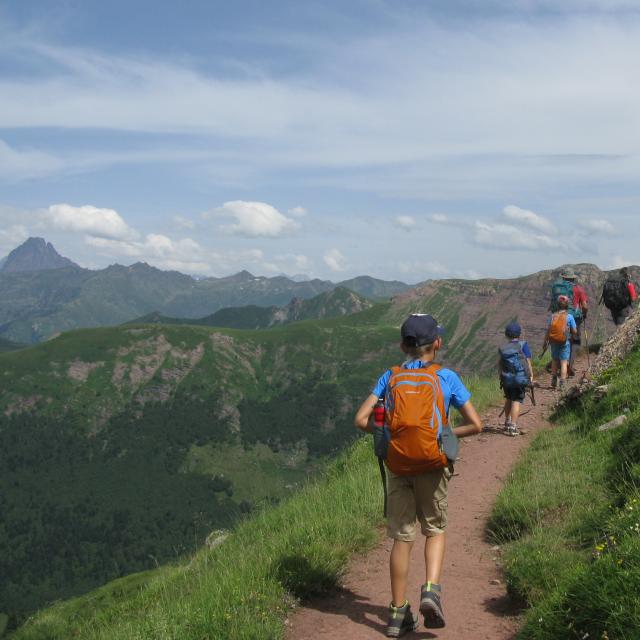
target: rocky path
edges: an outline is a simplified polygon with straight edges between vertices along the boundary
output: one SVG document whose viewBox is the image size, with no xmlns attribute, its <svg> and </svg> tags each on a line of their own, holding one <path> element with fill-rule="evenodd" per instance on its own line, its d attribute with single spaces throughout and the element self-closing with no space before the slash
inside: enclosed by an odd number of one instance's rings
<svg viewBox="0 0 640 640">
<path fill-rule="evenodd" d="M 549 375 L 543 374 L 539 379 L 541 387 L 536 389 L 537 407 L 532 407 L 528 399 L 518 424 L 524 435 L 515 438 L 503 435 L 497 427 L 504 421 L 498 417 L 502 405 L 491 407 L 484 416 L 485 431 L 480 435 L 462 440 L 461 458 L 456 465 L 456 473 L 449 486 L 449 522 L 447 530 L 447 550 L 442 580 L 443 588 L 443 605 L 447 622 L 446 629 L 428 630 L 421 625 L 417 631 L 404 638 L 437 638 L 441 640 L 506 640 L 513 637 L 519 625 L 518 615 L 510 609 L 499 566 L 501 552 L 485 540 L 485 525 L 493 503 L 520 451 L 526 447 L 536 432 L 549 426 L 546 416 L 556 397 L 556 392 L 549 389 Z M 379 639 L 384 636 L 390 592 L 388 572 L 388 561 L 391 544 L 381 533 L 381 543 L 368 555 L 354 558 L 341 588 L 334 594 L 301 607 L 287 622 L 286 640 L 308 640 L 345 638 L 351 640 Z M 414 546 L 409 595 L 416 610 L 421 584 L 424 580 L 423 539 L 420 535 Z M 586 363 L 579 360 L 576 368 L 581 375 Z"/>
</svg>

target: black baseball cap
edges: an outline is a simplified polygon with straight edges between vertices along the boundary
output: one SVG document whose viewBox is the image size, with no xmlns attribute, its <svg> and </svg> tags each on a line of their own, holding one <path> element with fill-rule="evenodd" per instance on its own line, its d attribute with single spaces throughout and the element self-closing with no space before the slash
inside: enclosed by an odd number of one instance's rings
<svg viewBox="0 0 640 640">
<path fill-rule="evenodd" d="M 444 333 L 444 328 L 438 325 L 437 321 L 430 314 L 411 314 L 401 326 L 401 335 L 403 342 L 420 346 L 431 344 L 440 336 Z"/>
</svg>

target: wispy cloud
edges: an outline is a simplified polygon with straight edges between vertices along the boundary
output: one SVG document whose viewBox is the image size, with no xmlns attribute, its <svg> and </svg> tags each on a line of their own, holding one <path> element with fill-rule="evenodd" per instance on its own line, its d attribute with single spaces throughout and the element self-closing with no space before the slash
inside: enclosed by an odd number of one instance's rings
<svg viewBox="0 0 640 640">
<path fill-rule="evenodd" d="M 523 250 L 532 251 L 562 248 L 566 246 L 560 239 L 543 234 L 532 233 L 512 225 L 497 223 L 498 224 L 476 221 L 473 236 L 473 242 L 478 245 L 494 249 L 507 250 Z"/>
<path fill-rule="evenodd" d="M 603 234 L 612 236 L 617 234 L 617 230 L 612 223 L 605 219 L 582 219 L 577 222 L 579 227 L 588 232 L 594 232 L 598 234 Z"/>
<path fill-rule="evenodd" d="M 412 230 L 416 225 L 416 221 L 414 217 L 406 215 L 398 215 L 393 219 L 393 223 L 398 227 L 407 231 Z"/>
<path fill-rule="evenodd" d="M 347 261 L 345 257 L 339 249 L 333 248 L 326 252 L 324 256 L 324 261 L 327 266 L 334 272 L 340 272 L 345 271 L 348 265 Z"/>
<path fill-rule="evenodd" d="M 548 219 L 532 211 L 520 208 L 514 205 L 508 205 L 503 210 L 503 214 L 507 219 L 547 234 L 556 232 L 555 225 Z"/>
</svg>

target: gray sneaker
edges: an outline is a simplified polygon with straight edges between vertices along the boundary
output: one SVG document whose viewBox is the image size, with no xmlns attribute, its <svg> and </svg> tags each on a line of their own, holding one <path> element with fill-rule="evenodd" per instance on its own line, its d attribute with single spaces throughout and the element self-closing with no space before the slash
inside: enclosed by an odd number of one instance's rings
<svg viewBox="0 0 640 640">
<path fill-rule="evenodd" d="M 441 593 L 439 587 L 437 591 L 431 583 L 422 586 L 421 595 L 420 613 L 424 616 L 424 624 L 426 628 L 444 628 L 445 622 L 441 602 Z"/>
<path fill-rule="evenodd" d="M 510 423 L 505 429 L 505 434 L 509 436 L 514 437 L 519 435 L 519 432 L 517 427 L 516 424 Z"/>
<path fill-rule="evenodd" d="M 410 604 L 406 601 L 403 607 L 395 607 L 392 602 L 389 607 L 388 622 L 386 632 L 387 637 L 399 637 L 410 631 L 414 631 L 418 626 L 418 616 L 414 614 L 411 610 Z"/>
</svg>

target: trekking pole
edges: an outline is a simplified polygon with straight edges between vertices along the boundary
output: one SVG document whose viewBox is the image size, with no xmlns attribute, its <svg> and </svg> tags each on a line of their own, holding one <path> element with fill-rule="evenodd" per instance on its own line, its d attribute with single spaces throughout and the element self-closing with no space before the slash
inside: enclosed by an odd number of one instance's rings
<svg viewBox="0 0 640 640">
<path fill-rule="evenodd" d="M 378 457 L 379 466 L 383 487 L 383 514 L 386 519 L 387 516 L 387 490 L 386 473 L 385 468 L 384 461 L 382 457 Z"/>
<path fill-rule="evenodd" d="M 587 327 L 586 318 L 584 321 L 584 332 L 585 340 L 587 351 L 587 358 L 588 368 L 590 368 L 590 350 L 588 334 Z"/>
<path fill-rule="evenodd" d="M 535 393 L 533 384 L 531 384 L 530 386 L 529 384 L 529 388 L 532 404 L 532 406 L 536 406 L 536 404 Z"/>
</svg>

